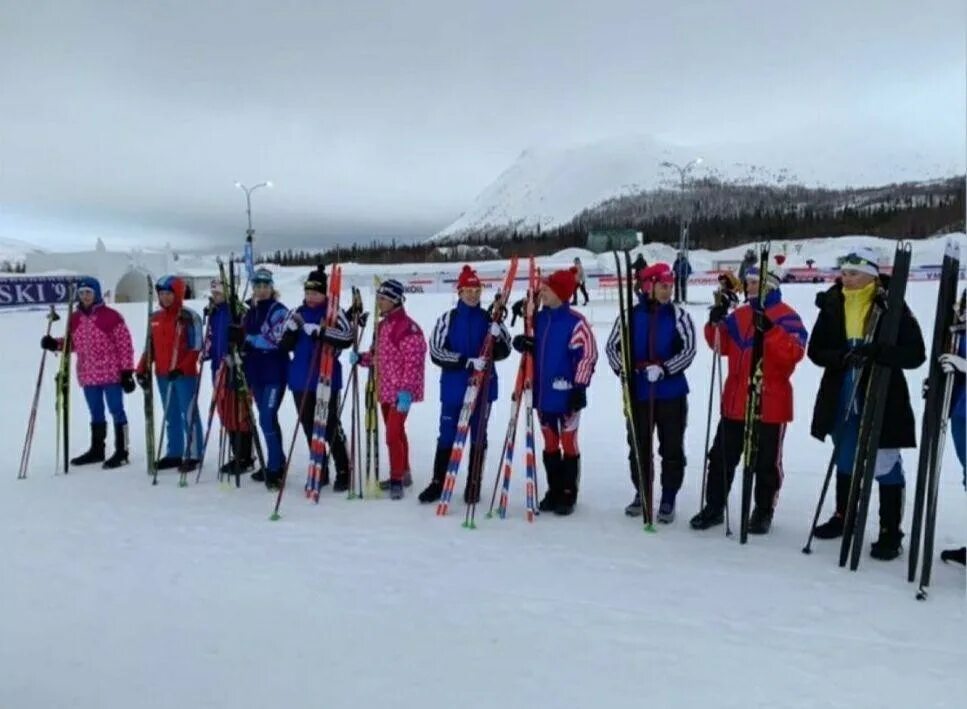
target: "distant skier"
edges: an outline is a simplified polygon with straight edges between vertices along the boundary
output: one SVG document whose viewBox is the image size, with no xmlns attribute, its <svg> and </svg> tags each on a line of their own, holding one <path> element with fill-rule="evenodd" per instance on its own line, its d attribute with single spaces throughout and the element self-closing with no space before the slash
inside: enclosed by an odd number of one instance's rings
<svg viewBox="0 0 967 709">
<path fill-rule="evenodd" d="M 830 539 L 842 536 L 867 382 L 873 362 L 892 368 L 884 409 L 888 412 L 883 421 L 876 458 L 876 478 L 879 482 L 880 526 L 879 539 L 872 545 L 871 556 L 881 560 L 894 560 L 901 552 L 901 527 L 905 481 L 900 450 L 916 446 L 915 422 L 904 370 L 918 368 L 926 359 L 924 341 L 916 318 L 905 304 L 896 345 L 887 347 L 873 341 L 864 343 L 864 337 L 874 306 L 883 308 L 890 282 L 889 276 L 880 274 L 875 253 L 865 248 L 850 253 L 842 261 L 840 279 L 830 288 L 815 297 L 819 315 L 809 342 L 807 353 L 811 361 L 824 369 L 814 407 L 811 434 L 821 441 L 828 435 L 838 442 L 835 513 L 827 522 L 814 528 L 817 539 Z M 857 397 L 851 403 L 850 394 L 858 377 Z"/>
<path fill-rule="evenodd" d="M 967 402 L 965 402 L 965 384 L 967 369 L 967 339 L 962 332 L 957 354 L 948 353 L 940 356 L 940 361 L 944 373 L 954 377 L 954 381 L 952 393 L 949 425 L 957 457 L 961 465 L 962 483 L 967 491 L 967 455 L 965 455 L 965 437 L 967 437 Z M 954 549 L 941 551 L 941 560 L 967 566 L 967 546 Z"/>
<path fill-rule="evenodd" d="M 680 250 L 671 268 L 674 274 L 674 300 L 675 304 L 687 302 L 687 282 L 692 272 L 692 268 L 686 256 Z"/>
<path fill-rule="evenodd" d="M 70 460 L 70 465 L 79 466 L 103 461 L 103 468 L 114 469 L 128 462 L 127 435 L 127 419 L 123 404 L 123 392 L 129 393 L 135 390 L 132 338 L 122 315 L 103 302 L 100 284 L 95 278 L 84 276 L 77 281 L 76 293 L 79 304 L 72 314 L 67 326 L 71 333 L 71 352 L 77 356 L 76 372 L 91 416 L 91 443 L 88 451 Z M 114 454 L 105 461 L 105 445 L 107 434 L 105 402 L 111 415 L 114 426 Z M 64 338 L 42 337 L 41 348 L 54 352 L 63 350 Z"/>
<path fill-rule="evenodd" d="M 597 347 L 590 324 L 582 315 L 571 309 L 568 304 L 578 285 L 574 268 L 553 272 L 541 285 L 540 298 L 543 308 L 535 315 L 534 336 L 518 335 L 513 340 L 513 348 L 519 352 L 532 352 L 534 356 L 534 372 L 533 395 L 541 426 L 544 443 L 543 460 L 547 477 L 547 491 L 538 508 L 542 511 L 552 511 L 559 515 L 572 514 L 577 499 L 580 477 L 580 454 L 577 437 L 581 410 L 587 406 L 586 391 L 592 377 L 597 359 Z"/>
<path fill-rule="evenodd" d="M 766 272 L 764 301 L 760 304 L 756 295 L 729 315 L 727 302 L 712 306 L 704 332 L 707 343 L 714 349 L 718 341 L 721 354 L 728 359 L 728 372 L 724 386 L 722 412 L 712 447 L 707 456 L 708 465 L 705 506 L 690 521 L 691 528 L 703 530 L 722 523 L 727 496 L 743 451 L 752 348 L 756 329 L 763 331 L 761 415 L 758 432 L 757 466 L 755 472 L 754 506 L 747 530 L 752 534 L 765 534 L 769 532 L 782 479 L 782 448 L 786 425 L 793 417 L 793 394 L 791 379 L 794 369 L 805 353 L 807 333 L 798 314 L 781 299 L 778 276 L 772 272 Z M 757 293 L 759 278 L 758 267 L 745 274 L 750 295 Z"/>
<path fill-rule="evenodd" d="M 441 497 L 443 485 L 457 429 L 457 425 L 468 383 L 473 373 L 493 366 L 492 362 L 504 359 L 510 354 L 510 334 L 501 322 L 491 322 L 490 314 L 481 305 L 481 283 L 477 274 L 469 265 L 464 265 L 457 282 L 458 303 L 439 317 L 430 338 L 429 346 L 431 361 L 440 368 L 440 396 L 441 406 L 438 437 L 431 482 L 418 496 L 421 503 L 435 502 Z M 498 378 L 495 369 L 491 374 L 487 391 L 479 393 L 470 422 L 469 470 L 464 492 L 464 501 L 469 504 L 479 502 L 482 467 L 486 455 L 487 433 L 485 422 L 481 422 L 482 409 L 498 397 Z M 488 333 L 494 340 L 490 362 L 479 356 Z"/>
<path fill-rule="evenodd" d="M 740 282 L 744 283 L 749 270 L 757 267 L 757 255 L 753 249 L 747 249 L 740 264 L 738 275 L 738 278 Z"/>
<path fill-rule="evenodd" d="M 420 326 L 404 311 L 404 286 L 394 278 L 382 283 L 378 289 L 377 305 L 380 317 L 377 327 L 375 351 L 350 355 L 350 362 L 369 367 L 375 363 L 378 374 L 377 394 L 385 424 L 385 433 L 390 462 L 390 497 L 395 500 L 402 499 L 405 474 L 410 470 L 409 455 L 409 444 L 405 428 L 406 420 L 412 403 L 423 401 L 426 351 L 426 342 Z"/>
<path fill-rule="evenodd" d="M 265 441 L 266 455 L 265 468 L 252 474 L 252 480 L 264 482 L 268 489 L 277 489 L 281 483 L 285 462 L 278 412 L 285 392 L 289 362 L 288 354 L 280 345 L 290 319 L 289 311 L 278 299 L 278 294 L 275 290 L 273 274 L 267 268 L 258 268 L 251 279 L 252 303 L 241 324 L 230 326 L 230 341 L 242 349 L 244 376 L 257 408 L 259 425 Z"/>
<path fill-rule="evenodd" d="M 582 305 L 587 306 L 589 299 L 586 287 L 586 277 L 584 268 L 579 257 L 575 257 L 573 261 L 576 272 L 577 286 L 569 304 L 577 306 L 577 294 L 579 290 L 583 296 L 584 301 Z"/>
<path fill-rule="evenodd" d="M 692 318 L 683 308 L 671 302 L 674 276 L 667 263 L 656 263 L 640 272 L 639 277 L 642 292 L 629 317 L 629 326 L 634 338 L 632 349 L 635 368 L 630 381 L 635 426 L 640 442 L 638 459 L 647 467 L 653 457 L 653 428 L 657 428 L 661 461 L 661 497 L 657 517 L 659 522 L 670 523 L 674 520 L 676 498 L 683 481 L 685 466 L 684 437 L 687 418 L 687 396 L 689 389 L 684 373 L 695 358 L 695 332 Z M 623 368 L 620 316 L 615 323 L 608 340 L 606 350 L 610 366 L 619 376 Z M 642 516 L 642 503 L 633 450 L 634 443 L 629 432 L 628 441 L 631 479 L 635 492 L 634 500 L 625 508 L 625 513 L 631 517 Z"/>
<path fill-rule="evenodd" d="M 198 375 L 198 364 L 203 344 L 202 320 L 196 312 L 183 306 L 186 282 L 178 277 L 167 275 L 157 280 L 155 287 L 160 308 L 151 315 L 151 341 L 154 372 L 161 395 L 167 438 L 165 455 L 158 460 L 156 466 L 158 470 L 182 468 L 186 473 L 198 465 L 203 434 L 197 404 L 194 398 Z M 146 363 L 146 353 L 143 353 L 138 366 L 137 382 L 145 389 L 152 385 Z M 190 437 L 190 448 L 187 441 Z"/>
<path fill-rule="evenodd" d="M 335 324 L 330 328 L 325 327 L 329 307 L 328 296 L 328 278 L 323 266 L 319 266 L 309 274 L 304 284 L 304 301 L 292 314 L 284 340 L 285 348 L 294 352 L 288 374 L 288 382 L 307 442 L 311 446 L 315 418 L 316 398 L 322 343 L 327 343 L 335 349 L 331 393 L 326 414 L 326 426 L 327 442 L 336 471 L 333 492 L 346 492 L 349 488 L 349 458 L 346 446 L 346 437 L 339 418 L 339 400 L 343 385 L 343 375 L 338 353 L 352 345 L 353 335 L 345 313 L 340 310 L 336 315 Z M 329 470 L 327 465 L 322 472 L 321 486 L 329 485 Z"/>
</svg>

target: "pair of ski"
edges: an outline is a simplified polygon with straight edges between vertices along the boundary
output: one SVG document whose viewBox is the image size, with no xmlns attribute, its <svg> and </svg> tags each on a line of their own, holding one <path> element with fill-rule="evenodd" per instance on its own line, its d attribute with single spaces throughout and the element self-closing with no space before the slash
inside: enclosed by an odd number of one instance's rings
<svg viewBox="0 0 967 709">
<path fill-rule="evenodd" d="M 487 410 L 486 401 L 493 369 L 492 354 L 495 339 L 488 329 L 479 354 L 486 362 L 486 366 L 480 370 L 475 370 L 469 379 L 458 418 L 455 437 L 448 463 L 441 496 L 436 509 L 437 516 L 447 516 L 469 432 L 470 420 L 477 406 L 484 406 Z M 496 303 L 491 312 L 491 322 L 500 322 L 507 310 L 507 305 L 518 268 L 518 259 L 515 255 L 511 260 Z M 468 509 L 468 515 L 463 525 L 473 529 L 475 525 L 472 510 Z M 487 411 L 482 411 L 479 424 L 482 428 L 487 425 L 486 417 Z M 478 475 L 482 465 L 471 466 L 471 470 Z M 479 491 L 479 479 L 476 484 Z"/>
<path fill-rule="evenodd" d="M 633 441 L 632 450 L 632 462 L 638 487 L 638 498 L 641 504 L 644 531 L 655 532 L 653 495 L 654 483 L 653 457 L 649 454 L 647 462 L 642 459 L 642 449 L 650 451 L 651 446 L 643 447 L 643 435 L 652 436 L 654 428 L 654 396 L 649 397 L 648 432 L 639 431 L 637 426 L 635 379 L 637 370 L 634 351 L 635 336 L 634 297 L 635 273 L 628 250 L 623 252 L 623 263 L 618 251 L 614 252 L 618 294 L 621 367 L 620 378 L 622 390 L 623 409 L 629 439 Z M 650 327 L 649 336 L 653 335 L 654 328 Z"/>
<path fill-rule="evenodd" d="M 533 385 L 534 365 L 532 353 L 524 353 L 521 358 L 516 378 L 508 427 L 505 437 L 487 518 L 493 518 L 498 486 L 500 487 L 500 496 L 496 511 L 498 517 L 505 519 L 507 514 L 519 416 L 523 401 L 525 410 L 525 514 L 528 522 L 533 522 L 537 511 L 537 485 L 533 401 Z M 540 282 L 540 273 L 535 264 L 534 256 L 529 257 L 528 287 L 525 300 L 524 323 L 524 335 L 534 337 L 534 319 Z"/>
<path fill-rule="evenodd" d="M 28 421 L 20 462 L 17 479 L 26 479 L 29 467 L 29 461 L 35 429 L 40 396 L 48 351 L 44 350 L 42 354 Z M 61 319 L 52 303 L 46 316 L 47 324 L 45 335 L 49 337 L 51 333 L 53 323 Z M 57 407 L 57 415 L 66 417 L 68 413 L 61 399 L 58 398 Z M 63 361 L 59 367 L 57 381 L 58 397 L 62 394 L 61 387 L 63 367 Z M 67 461 L 67 449 L 65 445 L 64 456 Z M 70 318 L 68 315 L 68 325 L 67 330 L 69 331 Z M 61 426 L 57 425 L 57 431 L 61 431 Z M 57 451 L 61 450 L 58 443 Z M 66 465 L 64 471 L 66 475 L 67 470 Z M 65 424 L 64 431 L 68 430 Z M 69 376 L 69 368 L 66 375 Z"/>
<path fill-rule="evenodd" d="M 960 341 L 964 336 L 964 324 L 966 291 L 957 300 L 957 290 L 960 268 L 960 251 L 958 243 L 952 240 L 947 242 L 941 270 L 926 390 L 926 399 L 922 424 L 908 563 L 908 581 L 914 583 L 920 563 L 920 580 L 916 598 L 925 601 L 931 576 L 940 470 L 950 409 L 954 375 L 943 373 L 939 360 L 941 355 L 947 353 L 957 354 Z"/>
</svg>

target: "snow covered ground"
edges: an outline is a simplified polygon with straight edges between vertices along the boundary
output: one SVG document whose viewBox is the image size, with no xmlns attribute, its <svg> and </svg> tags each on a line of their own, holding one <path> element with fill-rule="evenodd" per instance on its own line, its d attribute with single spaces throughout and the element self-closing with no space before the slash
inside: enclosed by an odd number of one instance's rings
<svg viewBox="0 0 967 709">
<path fill-rule="evenodd" d="M 1 381 L 7 404 L 0 500 L 3 579 L 0 598 L 0 708 L 212 707 L 631 707 L 635 706 L 798 707 L 960 706 L 967 689 L 965 571 L 936 562 L 930 601 L 918 603 L 906 578 L 906 558 L 883 564 L 864 556 L 857 574 L 837 568 L 838 543 L 816 541 L 812 557 L 800 554 L 831 448 L 807 435 L 820 370 L 804 361 L 795 372 L 796 418 L 786 437 L 784 485 L 772 533 L 743 547 L 719 528 L 702 534 L 688 529 L 687 518 L 698 509 L 711 355 L 703 343 L 691 371 L 689 462 L 677 522 L 650 535 L 621 511 L 631 498 L 618 384 L 602 356 L 616 304 L 596 299 L 588 309 L 602 353 L 582 424 L 583 480 L 577 511 L 568 519 L 543 514 L 533 525 L 523 520 L 520 467 L 515 473 L 512 508 L 506 521 L 480 519 L 476 532 L 462 529 L 462 501 L 442 520 L 416 502 L 416 494 L 429 478 L 436 433 L 437 370 L 428 364 L 427 401 L 414 406 L 409 426 L 415 483 L 405 500 L 349 501 L 326 490 L 318 507 L 299 495 L 308 453 L 298 441 L 281 522 L 268 521 L 273 499 L 259 483 L 225 491 L 214 481 L 214 447 L 202 483 L 180 490 L 169 473 L 153 488 L 144 474 L 141 394 L 127 397 L 133 464 L 113 473 L 92 466 L 55 477 L 51 375 L 46 378 L 29 480 L 14 480 L 45 325 L 39 312 L 4 313 Z M 967 507 L 952 446 L 947 443 L 936 547 L 961 546 L 967 539 Z M 498 366 L 504 397 L 494 406 L 486 479 L 488 496 L 508 415 L 507 391 L 517 355 Z M 937 285 L 912 282 L 908 297 L 929 339 Z M 407 305 L 427 333 L 452 296 L 412 296 Z M 785 297 L 812 326 L 816 285 L 787 287 Z M 87 415 L 79 390 L 74 392 L 72 425 L 74 455 L 87 443 Z M 121 305 L 140 350 L 145 322 L 144 304 Z M 284 302 L 298 303 L 300 270 L 279 276 Z M 281 410 L 287 435 L 293 431 L 296 410 L 288 399 Z M 907 373 L 911 392 L 919 392 L 923 370 Z M 705 305 L 689 306 L 698 326 L 705 321 Z M 694 286 L 691 298 L 708 302 L 710 290 Z M 917 454 L 903 455 L 911 484 Z M 865 547 L 874 535 L 875 497 Z M 209 396 L 207 369 L 202 404 Z"/>
</svg>

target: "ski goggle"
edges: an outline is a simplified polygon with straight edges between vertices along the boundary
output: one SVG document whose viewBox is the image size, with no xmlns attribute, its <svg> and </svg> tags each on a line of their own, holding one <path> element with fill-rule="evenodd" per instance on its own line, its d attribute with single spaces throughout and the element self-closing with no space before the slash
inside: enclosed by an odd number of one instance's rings
<svg viewBox="0 0 967 709">
<path fill-rule="evenodd" d="M 304 290 L 307 290 L 321 292 L 325 292 L 325 286 L 322 282 L 313 280 L 309 280 L 304 283 Z"/>
<path fill-rule="evenodd" d="M 841 260 L 840 266 L 841 268 L 871 266 L 875 268 L 879 268 L 876 263 L 867 258 L 855 253 L 850 253 Z"/>
<path fill-rule="evenodd" d="M 76 292 L 78 296 L 85 295 L 89 295 L 93 296 L 95 294 L 95 290 L 88 286 L 77 287 Z"/>
</svg>

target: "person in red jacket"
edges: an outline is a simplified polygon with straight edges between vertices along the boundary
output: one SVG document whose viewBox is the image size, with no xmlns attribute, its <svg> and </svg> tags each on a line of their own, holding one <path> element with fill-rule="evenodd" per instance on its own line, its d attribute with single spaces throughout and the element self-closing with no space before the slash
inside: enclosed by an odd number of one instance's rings
<svg viewBox="0 0 967 709">
<path fill-rule="evenodd" d="M 185 473 L 197 467 L 203 435 L 195 394 L 199 370 L 198 364 L 203 344 L 203 330 L 200 317 L 196 312 L 183 306 L 186 283 L 181 278 L 166 275 L 157 281 L 155 286 L 161 308 L 150 315 L 151 341 L 154 368 L 165 414 L 167 445 L 165 455 L 156 462 L 159 470 L 181 467 Z M 137 369 L 137 381 L 142 388 L 153 386 L 143 353 Z"/>
<path fill-rule="evenodd" d="M 693 529 L 704 530 L 723 522 L 725 506 L 736 468 L 742 456 L 745 430 L 745 417 L 754 337 L 758 328 L 763 334 L 761 409 L 756 460 L 754 506 L 747 531 L 753 534 L 766 534 L 770 530 L 774 508 L 782 481 L 782 447 L 786 424 L 793 419 L 793 395 L 791 378 L 796 365 L 805 355 L 807 332 L 795 310 L 782 301 L 777 274 L 766 271 L 763 302 L 758 303 L 759 274 L 757 267 L 746 271 L 746 290 L 750 295 L 748 302 L 727 315 L 728 303 L 722 303 L 712 308 L 704 332 L 707 343 L 728 359 L 728 370 L 721 405 L 721 417 L 712 447 L 709 452 L 705 507 L 689 521 Z"/>
</svg>

